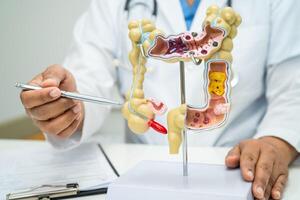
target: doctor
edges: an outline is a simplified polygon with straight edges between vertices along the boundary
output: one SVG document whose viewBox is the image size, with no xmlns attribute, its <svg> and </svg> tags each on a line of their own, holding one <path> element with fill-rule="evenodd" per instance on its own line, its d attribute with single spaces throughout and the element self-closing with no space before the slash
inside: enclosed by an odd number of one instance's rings
<svg viewBox="0 0 300 200">
<path fill-rule="evenodd" d="M 300 8 L 299 1 L 293 0 L 245 0 L 232 2 L 232 6 L 242 17 L 243 21 L 238 30 L 238 35 L 234 42 L 235 46 L 233 52 L 233 69 L 240 82 L 232 90 L 232 110 L 228 121 L 226 125 L 209 133 L 189 134 L 190 145 L 229 146 L 234 146 L 226 158 L 226 165 L 231 168 L 240 167 L 244 180 L 253 182 L 253 193 L 257 199 L 281 199 L 284 187 L 287 180 L 289 164 L 295 159 L 300 149 L 300 41 L 300 31 L 297 25 L 300 18 Z M 60 89 L 111 98 L 111 91 L 115 83 L 119 85 L 120 92 L 124 95 L 130 87 L 131 81 L 131 68 L 128 61 L 128 53 L 130 49 L 127 28 L 128 19 L 151 17 L 155 19 L 156 25 L 168 34 L 181 32 L 186 30 L 199 31 L 205 14 L 205 9 L 213 3 L 224 6 L 232 1 L 222 0 L 158 0 L 157 4 L 150 0 L 143 4 L 137 4 L 132 0 L 125 9 L 125 0 L 114 1 L 94 0 L 89 9 L 79 20 L 75 28 L 73 45 L 63 65 L 52 65 L 29 82 L 45 88 L 38 91 L 26 91 L 21 93 L 21 99 L 28 114 L 39 128 L 44 131 L 48 141 L 58 148 L 69 148 L 80 144 L 98 130 L 110 110 L 97 105 L 78 102 L 60 97 Z M 144 84 L 146 96 L 154 97 L 163 101 L 171 108 L 177 107 L 180 103 L 179 84 L 179 70 L 177 64 L 168 64 L 155 60 L 150 59 L 146 65 L 152 67 L 146 75 Z M 191 63 L 186 63 L 187 102 L 199 103 L 203 100 L 193 93 L 202 90 L 201 78 L 202 68 L 196 67 Z M 134 142 L 156 144 L 167 144 L 167 139 L 156 133 L 150 132 L 141 136 L 129 134 L 128 141 Z M 115 66 L 115 59 L 119 59 L 119 66 Z M 161 117 L 160 122 L 165 124 L 165 119 Z"/>
</svg>

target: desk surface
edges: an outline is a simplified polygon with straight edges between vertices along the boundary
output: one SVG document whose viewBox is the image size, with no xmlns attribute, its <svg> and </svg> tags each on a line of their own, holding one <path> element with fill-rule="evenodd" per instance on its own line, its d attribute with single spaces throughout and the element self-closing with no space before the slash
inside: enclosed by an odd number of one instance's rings
<svg viewBox="0 0 300 200">
<path fill-rule="evenodd" d="M 142 160 L 157 160 L 180 161 L 182 159 L 181 155 L 168 155 L 168 146 L 141 145 L 125 144 L 103 144 L 105 150 L 114 165 L 121 175 L 122 174 Z M 224 159 L 229 149 L 227 148 L 199 147 L 190 147 L 189 150 L 189 162 L 197 162 L 213 164 L 224 164 Z M 283 199 L 288 200 L 296 200 L 300 199 L 300 162 L 296 162 L 293 166 L 290 167 L 290 173 L 289 178 L 288 185 L 285 191 Z M 22 141 L 18 140 L 0 140 L 0 150 L 8 150 L 11 148 L 21 148 L 34 143 L 37 145 L 43 145 L 43 142 Z M 88 200 L 95 199 L 97 196 L 91 196 L 89 197 L 85 197 L 79 198 L 82 200 Z M 104 200 L 106 195 L 98 195 L 97 198 L 99 200 Z"/>
</svg>

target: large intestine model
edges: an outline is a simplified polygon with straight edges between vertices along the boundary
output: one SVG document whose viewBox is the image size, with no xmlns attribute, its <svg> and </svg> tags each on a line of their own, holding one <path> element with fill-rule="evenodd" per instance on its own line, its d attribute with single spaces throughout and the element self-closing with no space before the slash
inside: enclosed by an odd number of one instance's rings
<svg viewBox="0 0 300 200">
<path fill-rule="evenodd" d="M 132 21 L 128 24 L 129 32 L 129 36 L 132 43 L 132 49 L 129 54 L 129 59 L 133 67 L 133 81 L 132 86 L 126 96 L 126 101 L 122 109 L 123 116 L 127 119 L 129 128 L 135 133 L 140 134 L 146 132 L 150 127 L 159 132 L 165 134 L 168 132 L 169 148 L 170 154 L 177 154 L 180 146 L 182 138 L 181 133 L 182 129 L 201 130 L 206 130 L 216 128 L 224 124 L 228 117 L 230 106 L 230 83 L 232 76 L 231 69 L 232 57 L 231 53 L 233 46 L 232 39 L 237 35 L 237 28 L 241 22 L 241 17 L 231 7 L 220 8 L 214 5 L 208 8 L 201 32 L 186 32 L 175 35 L 166 36 L 159 30 L 154 25 L 150 20 Z M 168 130 L 154 120 L 156 115 L 161 115 L 166 112 L 167 107 L 164 103 L 154 99 L 149 98 L 145 98 L 143 87 L 144 75 L 148 69 L 145 66 L 147 58 L 155 58 L 166 62 L 191 61 L 195 63 L 205 62 L 204 77 L 204 88 L 206 96 L 206 104 L 202 107 L 195 107 L 183 104 L 177 108 L 171 110 L 167 115 Z"/>
</svg>

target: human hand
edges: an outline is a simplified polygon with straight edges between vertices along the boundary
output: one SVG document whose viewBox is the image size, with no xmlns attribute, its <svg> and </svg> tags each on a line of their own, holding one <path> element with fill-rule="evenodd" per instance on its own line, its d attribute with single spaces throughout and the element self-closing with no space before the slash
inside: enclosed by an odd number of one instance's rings
<svg viewBox="0 0 300 200">
<path fill-rule="evenodd" d="M 272 198 L 277 200 L 282 198 L 283 191 L 287 181 L 288 175 L 288 167 L 291 162 L 297 157 L 298 153 L 291 145 L 284 141 L 278 138 L 269 136 L 267 137 L 263 137 L 259 139 L 251 139 L 243 141 L 230 150 L 226 158 L 225 162 L 227 167 L 232 168 L 240 167 L 242 175 L 244 180 L 253 182 L 252 187 L 252 192 L 255 198 L 261 200 Z"/>
<path fill-rule="evenodd" d="M 41 130 L 49 134 L 55 135 L 60 138 L 66 138 L 70 136 L 82 127 L 84 115 L 84 104 L 75 100 L 64 98 L 60 98 L 61 94 L 60 89 L 65 91 L 76 92 L 76 85 L 75 80 L 72 74 L 64 68 L 58 65 L 52 65 L 43 72 L 39 74 L 28 83 L 36 86 L 37 85 L 43 88 L 39 90 L 23 91 L 21 92 L 20 97 L 27 114 L 40 129 Z"/>
</svg>

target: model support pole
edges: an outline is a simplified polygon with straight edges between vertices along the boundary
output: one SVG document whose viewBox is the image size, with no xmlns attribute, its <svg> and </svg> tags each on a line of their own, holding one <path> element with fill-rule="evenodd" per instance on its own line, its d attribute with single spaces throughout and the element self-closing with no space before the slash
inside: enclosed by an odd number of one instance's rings
<svg viewBox="0 0 300 200">
<path fill-rule="evenodd" d="M 183 159 L 183 176 L 188 176 L 188 157 L 187 140 L 187 136 L 185 128 L 183 128 L 182 133 L 182 139 L 183 145 L 182 143 Z M 184 62 L 182 61 L 180 61 L 180 82 L 181 100 L 181 104 L 185 104 L 186 103 L 185 86 L 185 71 Z"/>
</svg>

